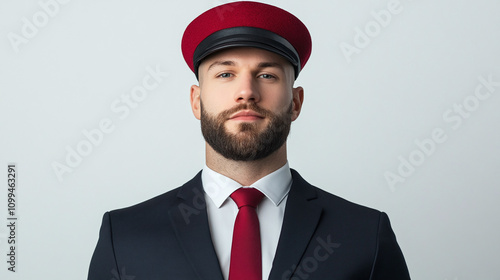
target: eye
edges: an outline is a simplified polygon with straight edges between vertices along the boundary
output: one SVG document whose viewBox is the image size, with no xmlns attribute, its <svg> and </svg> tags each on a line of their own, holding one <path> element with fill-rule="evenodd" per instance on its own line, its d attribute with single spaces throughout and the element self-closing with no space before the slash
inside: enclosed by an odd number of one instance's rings
<svg viewBox="0 0 500 280">
<path fill-rule="evenodd" d="M 217 77 L 224 78 L 229 78 L 233 75 L 230 73 L 222 73 L 218 75 L 217 76 Z"/>
<path fill-rule="evenodd" d="M 273 79 L 276 77 L 270 74 L 261 74 L 259 77 L 266 79 Z"/>
</svg>

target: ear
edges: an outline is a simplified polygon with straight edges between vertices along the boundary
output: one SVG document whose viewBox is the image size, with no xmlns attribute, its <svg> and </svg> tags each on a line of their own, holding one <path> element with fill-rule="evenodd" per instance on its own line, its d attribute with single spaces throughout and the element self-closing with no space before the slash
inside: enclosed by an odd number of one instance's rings
<svg viewBox="0 0 500 280">
<path fill-rule="evenodd" d="M 200 87 L 196 85 L 192 85 L 190 89 L 190 101 L 192 110 L 194 115 L 196 119 L 200 120 L 201 116 L 201 106 L 200 101 L 201 103 L 200 91 Z"/>
<path fill-rule="evenodd" d="M 292 103 L 293 101 L 292 116 L 292 121 L 295 121 L 298 117 L 300 114 L 304 98 L 304 90 L 301 86 L 292 89 L 293 98 Z"/>
</svg>

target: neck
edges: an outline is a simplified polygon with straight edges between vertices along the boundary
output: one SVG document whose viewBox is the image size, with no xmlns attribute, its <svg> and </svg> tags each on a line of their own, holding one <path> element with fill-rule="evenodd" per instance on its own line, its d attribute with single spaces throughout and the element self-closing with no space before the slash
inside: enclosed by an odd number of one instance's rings
<svg viewBox="0 0 500 280">
<path fill-rule="evenodd" d="M 211 169 L 234 180 L 244 186 L 249 186 L 260 179 L 282 167 L 287 162 L 286 151 L 286 142 L 277 150 L 265 158 L 252 161 L 236 161 L 225 158 L 210 147 L 210 145 L 206 144 L 206 165 Z"/>
</svg>

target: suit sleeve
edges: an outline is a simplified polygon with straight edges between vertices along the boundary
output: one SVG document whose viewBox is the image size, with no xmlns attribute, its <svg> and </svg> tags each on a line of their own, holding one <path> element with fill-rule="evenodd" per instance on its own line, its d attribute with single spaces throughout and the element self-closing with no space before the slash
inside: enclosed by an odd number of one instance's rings
<svg viewBox="0 0 500 280">
<path fill-rule="evenodd" d="M 377 250 L 370 279 L 371 280 L 385 280 L 389 279 L 394 280 L 407 280 L 411 278 L 403 255 L 390 224 L 387 214 L 381 213 L 379 222 L 378 239 Z"/>
<path fill-rule="evenodd" d="M 109 213 L 105 213 L 103 217 L 102 224 L 100 230 L 99 239 L 96 247 L 92 257 L 89 269 L 88 280 L 108 280 L 113 279 L 120 280 L 119 272 L 117 268 L 113 245 L 112 232 Z"/>
</svg>

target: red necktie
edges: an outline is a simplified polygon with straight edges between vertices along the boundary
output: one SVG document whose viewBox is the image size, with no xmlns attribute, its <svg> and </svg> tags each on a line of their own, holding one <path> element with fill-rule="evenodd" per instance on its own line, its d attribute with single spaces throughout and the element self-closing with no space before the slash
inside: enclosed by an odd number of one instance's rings
<svg viewBox="0 0 500 280">
<path fill-rule="evenodd" d="M 229 280 L 262 280 L 262 271 L 261 248 L 260 234 L 258 217 L 256 212 L 256 208 L 264 196 L 260 191 L 254 188 L 240 188 L 231 194 L 231 198 L 235 201 L 239 209 L 235 222 L 233 234 L 229 276 Z"/>
</svg>

